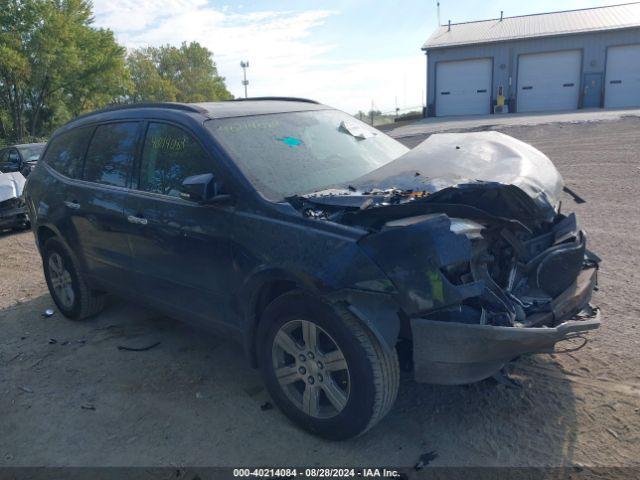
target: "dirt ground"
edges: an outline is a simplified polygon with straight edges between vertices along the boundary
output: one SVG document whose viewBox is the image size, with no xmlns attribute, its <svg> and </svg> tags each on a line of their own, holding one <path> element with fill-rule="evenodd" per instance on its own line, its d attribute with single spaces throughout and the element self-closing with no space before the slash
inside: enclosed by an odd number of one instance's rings
<svg viewBox="0 0 640 480">
<path fill-rule="evenodd" d="M 239 346 L 116 299 L 99 317 L 85 322 L 71 322 L 57 313 L 49 319 L 40 315 L 54 304 L 47 292 L 31 232 L 0 235 L 0 466 L 176 466 L 375 465 L 405 467 L 414 465 L 422 453 L 433 451 L 438 455 L 432 466 L 640 466 L 640 241 L 640 118 L 595 123 L 500 127 L 504 132 L 533 144 L 551 157 L 569 185 L 589 201 L 579 206 L 566 197 L 563 209 L 576 211 L 589 236 L 591 248 L 604 258 L 595 302 L 602 307 L 604 324 L 578 352 L 524 358 L 510 367 L 514 377 L 523 383 L 522 389 L 512 389 L 489 382 L 457 387 L 418 385 L 405 374 L 395 407 L 379 425 L 359 439 L 336 443 L 320 440 L 297 429 L 276 409 L 261 410 L 268 398 L 257 373 L 247 366 Z M 143 352 L 119 351 L 118 345 L 142 346 L 161 341 L 159 347 Z M 403 140 L 412 146 L 423 138 L 415 136 Z"/>
</svg>

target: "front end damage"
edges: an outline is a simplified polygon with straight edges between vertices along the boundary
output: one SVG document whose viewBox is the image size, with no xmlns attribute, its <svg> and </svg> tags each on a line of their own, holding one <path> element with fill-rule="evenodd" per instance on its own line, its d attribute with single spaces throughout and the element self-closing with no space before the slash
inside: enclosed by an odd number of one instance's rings
<svg viewBox="0 0 640 480">
<path fill-rule="evenodd" d="M 487 134 L 451 135 L 415 149 L 399 159 L 348 186 L 342 193 L 337 189 L 291 200 L 306 216 L 362 227 L 370 232 L 358 241 L 362 249 L 385 273 L 397 289 L 396 300 L 401 323 L 400 338 L 411 341 L 415 376 L 418 381 L 443 384 L 461 384 L 479 381 L 499 371 L 504 364 L 523 354 L 552 351 L 556 343 L 578 336 L 599 326 L 599 311 L 588 303 L 596 286 L 599 258 L 587 249 L 587 235 L 579 227 L 574 214 L 562 215 L 558 197 L 564 184 L 556 169 L 542 153 L 509 137 L 492 132 Z M 431 161 L 448 174 L 434 178 L 428 166 Z M 467 178 L 470 171 L 478 172 L 480 180 Z M 499 156 L 500 168 L 496 170 L 492 156 Z"/>
<path fill-rule="evenodd" d="M 28 224 L 26 209 L 22 196 L 25 180 L 24 176 L 18 172 L 13 172 L 9 173 L 0 173 L 0 229 L 20 227 Z"/>
</svg>

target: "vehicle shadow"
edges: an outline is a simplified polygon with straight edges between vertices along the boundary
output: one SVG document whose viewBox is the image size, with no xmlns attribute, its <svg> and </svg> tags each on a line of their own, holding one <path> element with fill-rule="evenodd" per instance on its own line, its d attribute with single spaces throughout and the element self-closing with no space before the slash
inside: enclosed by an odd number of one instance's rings
<svg viewBox="0 0 640 480">
<path fill-rule="evenodd" d="M 512 367 L 514 377 L 524 385 L 518 390 L 485 382 L 467 386 L 433 386 L 414 383 L 408 373 L 403 375 L 397 402 L 389 415 L 365 435 L 345 442 L 328 442 L 297 429 L 271 404 L 258 373 L 248 366 L 241 348 L 232 342 L 113 298 L 104 312 L 92 319 L 74 323 L 57 313 L 46 319 L 41 313 L 55 305 L 47 294 L 1 310 L 0 366 L 7 374 L 0 377 L 0 410 L 1 452 L 0 465 L 140 465 L 153 466 L 174 465 L 245 466 L 249 465 L 372 466 L 413 467 L 424 452 L 435 452 L 434 466 L 571 466 L 577 430 L 571 384 L 557 375 L 544 375 L 545 370 L 561 370 L 549 357 L 524 358 Z"/>
</svg>

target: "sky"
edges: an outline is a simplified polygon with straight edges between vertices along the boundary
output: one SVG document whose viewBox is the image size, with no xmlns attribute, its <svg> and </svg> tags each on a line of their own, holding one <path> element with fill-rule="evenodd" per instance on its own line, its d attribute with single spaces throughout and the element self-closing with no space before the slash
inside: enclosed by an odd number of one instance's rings
<svg viewBox="0 0 640 480">
<path fill-rule="evenodd" d="M 387 112 L 396 109 L 419 109 L 424 102 L 426 62 L 421 46 L 438 25 L 436 0 L 315 0 L 246 1 L 237 3 L 209 0 L 94 0 L 95 25 L 113 30 L 119 42 L 130 49 L 142 47 L 196 41 L 212 51 L 220 75 L 226 78 L 227 88 L 236 96 L 244 96 L 240 61 L 248 61 L 249 96 L 295 96 L 311 98 L 351 113 L 375 109 Z M 503 9 L 505 16 L 511 16 L 622 3 L 626 0 L 542 0 L 538 1 L 468 0 L 440 0 L 441 24 L 497 18 Z"/>
</svg>

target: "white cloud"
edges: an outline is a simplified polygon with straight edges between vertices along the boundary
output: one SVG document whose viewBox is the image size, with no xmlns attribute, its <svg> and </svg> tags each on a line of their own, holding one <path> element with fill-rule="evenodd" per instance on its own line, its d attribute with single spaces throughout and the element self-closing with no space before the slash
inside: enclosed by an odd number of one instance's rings
<svg viewBox="0 0 640 480">
<path fill-rule="evenodd" d="M 400 106 L 420 106 L 424 83 L 425 60 L 420 54 L 411 57 L 363 61 L 355 57 L 351 60 L 330 61 L 327 55 L 339 46 L 318 40 L 313 31 L 338 12 L 317 9 L 298 12 L 280 11 L 240 12 L 223 7 L 219 9 L 209 6 L 206 0 L 95 0 L 96 25 L 112 29 L 122 43 L 131 48 L 167 44 L 178 45 L 184 41 L 197 41 L 212 51 L 220 73 L 226 77 L 228 88 L 237 96 L 243 95 L 242 74 L 239 64 L 240 60 L 249 60 L 249 92 L 251 96 L 274 95 L 299 96 L 314 98 L 352 113 L 359 109 L 368 110 L 373 99 L 377 108 L 385 111 L 394 109 L 396 95 Z"/>
</svg>

